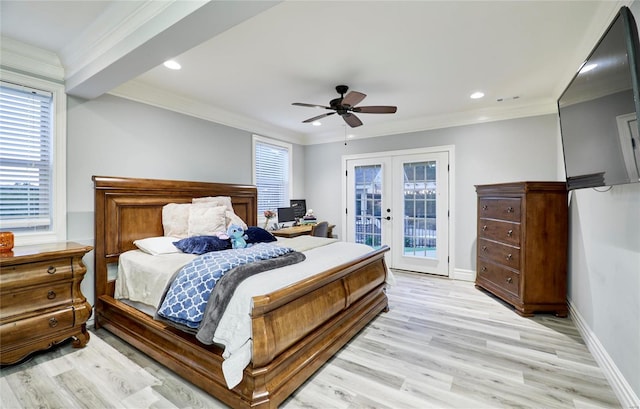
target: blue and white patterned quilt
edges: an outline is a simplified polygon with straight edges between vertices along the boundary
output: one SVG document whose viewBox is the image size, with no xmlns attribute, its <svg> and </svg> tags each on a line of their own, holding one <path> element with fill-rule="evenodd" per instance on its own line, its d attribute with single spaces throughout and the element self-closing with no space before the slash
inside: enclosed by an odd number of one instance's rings
<svg viewBox="0 0 640 409">
<path fill-rule="evenodd" d="M 259 243 L 247 248 L 235 249 L 206 253 L 197 257 L 187 264 L 178 272 L 157 312 L 160 316 L 194 329 L 200 325 L 208 300 L 215 285 L 228 271 L 238 266 L 255 261 L 278 257 L 293 251 L 293 249 L 279 246 L 273 243 Z"/>
</svg>

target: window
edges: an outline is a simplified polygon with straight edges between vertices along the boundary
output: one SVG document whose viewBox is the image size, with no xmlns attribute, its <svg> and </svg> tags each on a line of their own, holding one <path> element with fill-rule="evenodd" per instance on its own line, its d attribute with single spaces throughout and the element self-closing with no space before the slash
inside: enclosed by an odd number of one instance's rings
<svg viewBox="0 0 640 409">
<path fill-rule="evenodd" d="M 263 214 L 265 210 L 275 210 L 279 207 L 289 207 L 289 203 L 291 184 L 291 165 L 292 161 L 291 154 L 292 146 L 289 144 L 257 136 L 254 136 L 253 140 L 254 162 L 254 184 L 256 185 L 258 194 L 258 217 L 261 221 L 264 220 Z"/>
<path fill-rule="evenodd" d="M 3 71 L 0 87 L 0 230 L 14 231 L 17 245 L 48 242 L 66 239 L 65 146 L 65 133 L 66 99 L 63 86 L 52 82 L 6 71 Z"/>
</svg>

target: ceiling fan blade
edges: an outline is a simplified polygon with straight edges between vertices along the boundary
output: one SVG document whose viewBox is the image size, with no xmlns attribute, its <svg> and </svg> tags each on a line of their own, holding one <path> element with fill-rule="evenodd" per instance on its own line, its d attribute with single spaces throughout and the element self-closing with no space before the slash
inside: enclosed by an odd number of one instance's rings
<svg viewBox="0 0 640 409">
<path fill-rule="evenodd" d="M 342 100 L 341 104 L 344 106 L 352 107 L 356 105 L 363 100 L 366 96 L 367 95 L 356 91 L 350 91 Z"/>
<path fill-rule="evenodd" d="M 353 112 L 364 113 L 373 113 L 377 114 L 392 113 L 396 113 L 397 109 L 397 107 L 393 106 L 366 106 L 362 107 L 356 107 L 352 109 Z"/>
<path fill-rule="evenodd" d="M 352 128 L 357 127 L 363 125 L 363 124 L 360 119 L 356 116 L 350 113 L 345 114 L 341 116 L 347 124 Z"/>
<path fill-rule="evenodd" d="M 329 112 L 331 113 L 326 113 L 312 118 L 306 119 L 308 120 L 303 121 L 303 123 L 307 123 L 314 122 L 314 121 L 325 117 L 331 115 L 335 114 L 337 112 Z"/>
<path fill-rule="evenodd" d="M 292 105 L 297 106 L 309 107 L 318 108 L 331 109 L 333 108 L 325 106 L 312 104 L 302 103 L 292 103 Z"/>
</svg>

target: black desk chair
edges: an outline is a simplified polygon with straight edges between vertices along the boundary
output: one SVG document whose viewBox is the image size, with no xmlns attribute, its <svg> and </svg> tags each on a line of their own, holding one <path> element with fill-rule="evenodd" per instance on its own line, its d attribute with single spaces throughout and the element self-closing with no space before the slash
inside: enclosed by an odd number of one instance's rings
<svg viewBox="0 0 640 409">
<path fill-rule="evenodd" d="M 329 226 L 328 222 L 324 221 L 319 223 L 315 225 L 313 225 L 310 235 L 312 236 L 321 237 L 329 237 L 328 232 L 329 234 Z"/>
</svg>

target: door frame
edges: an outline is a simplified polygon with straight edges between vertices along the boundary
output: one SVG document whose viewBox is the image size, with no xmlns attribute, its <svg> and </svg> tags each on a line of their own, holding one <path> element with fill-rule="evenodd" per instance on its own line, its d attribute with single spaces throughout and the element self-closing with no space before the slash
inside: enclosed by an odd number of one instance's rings
<svg viewBox="0 0 640 409">
<path fill-rule="evenodd" d="M 455 162 L 455 145 L 443 145 L 430 147 L 400 150 L 385 151 L 347 155 L 342 155 L 342 185 L 341 204 L 343 209 L 341 221 L 341 237 L 347 237 L 347 215 L 346 211 L 347 207 L 347 161 L 352 160 L 357 160 L 417 154 L 424 154 L 440 152 L 447 152 L 449 157 L 449 197 L 448 238 L 449 260 L 447 268 L 447 277 L 453 278 L 455 262 Z"/>
</svg>

